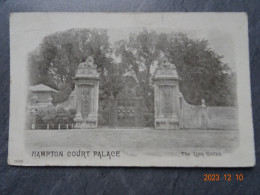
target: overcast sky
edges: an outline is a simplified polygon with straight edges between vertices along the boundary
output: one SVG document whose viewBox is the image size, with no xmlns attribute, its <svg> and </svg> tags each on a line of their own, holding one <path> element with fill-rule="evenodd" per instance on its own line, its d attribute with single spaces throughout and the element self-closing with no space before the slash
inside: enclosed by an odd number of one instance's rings
<svg viewBox="0 0 260 195">
<path fill-rule="evenodd" d="M 208 40 L 209 44 L 209 47 L 213 49 L 217 54 L 222 55 L 223 55 L 223 62 L 228 64 L 235 71 L 234 52 L 232 38 L 229 34 L 226 34 L 216 29 L 212 29 L 212 30 L 206 32 L 202 31 L 198 31 L 194 30 L 190 31 L 186 30 L 178 31 L 174 31 L 171 29 L 164 28 L 158 29 L 153 29 L 145 28 L 149 31 L 150 30 L 155 31 L 159 33 L 163 32 L 165 33 L 176 32 L 182 32 L 188 35 L 188 37 L 196 39 L 204 39 Z M 137 33 L 141 32 L 144 28 L 135 28 L 131 27 L 133 28 L 116 29 L 110 28 L 106 29 L 108 30 L 109 40 L 111 44 L 113 44 L 117 41 L 123 39 L 128 39 L 130 33 Z M 65 31 L 70 29 L 72 28 L 64 28 L 63 30 L 59 31 L 55 31 L 51 32 L 51 29 L 46 31 L 41 30 L 41 31 L 36 33 L 33 37 L 33 41 L 31 47 L 31 51 L 39 46 L 40 42 L 42 41 L 45 36 L 58 32 Z"/>
<path fill-rule="evenodd" d="M 239 45 L 239 39 L 237 33 L 241 27 L 240 26 L 241 14 L 215 13 L 147 13 L 117 13 L 119 14 L 111 13 L 16 13 L 11 15 L 11 39 L 13 39 L 14 46 L 18 44 L 23 44 L 23 50 L 19 52 L 24 56 L 39 46 L 44 37 L 51 34 L 74 28 L 97 28 L 108 29 L 108 33 L 110 38 L 111 43 L 121 39 L 127 39 L 130 33 L 138 33 L 144 29 L 167 33 L 172 32 L 182 32 L 186 34 L 191 38 L 205 39 L 209 41 L 209 47 L 211 48 L 219 54 L 224 56 L 223 62 L 226 63 L 234 70 L 237 62 L 235 53 L 236 49 Z M 16 36 L 18 32 L 20 36 Z"/>
</svg>

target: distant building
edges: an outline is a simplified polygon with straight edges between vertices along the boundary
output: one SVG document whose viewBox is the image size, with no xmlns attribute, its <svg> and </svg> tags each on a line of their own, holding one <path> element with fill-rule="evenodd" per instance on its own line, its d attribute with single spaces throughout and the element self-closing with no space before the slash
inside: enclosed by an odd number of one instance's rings
<svg viewBox="0 0 260 195">
<path fill-rule="evenodd" d="M 38 109 L 45 108 L 52 105 L 52 93 L 54 93 L 58 92 L 58 91 L 50 87 L 43 84 L 39 84 L 39 85 L 30 86 L 29 89 L 29 94 L 28 99 L 29 97 L 29 102 L 30 106 L 36 109 L 36 112 Z"/>
</svg>

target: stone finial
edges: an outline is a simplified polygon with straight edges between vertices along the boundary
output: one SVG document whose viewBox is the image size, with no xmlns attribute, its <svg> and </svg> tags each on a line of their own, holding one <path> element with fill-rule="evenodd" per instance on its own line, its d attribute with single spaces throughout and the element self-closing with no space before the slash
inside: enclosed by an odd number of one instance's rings
<svg viewBox="0 0 260 195">
<path fill-rule="evenodd" d="M 166 57 L 164 57 L 164 59 L 163 57 L 161 61 L 160 59 L 158 66 L 155 70 L 154 74 L 154 78 L 157 79 L 161 78 L 168 79 L 166 78 L 171 79 L 178 79 L 178 76 L 177 72 L 176 67 L 174 64 L 170 63 Z"/>
<path fill-rule="evenodd" d="M 94 58 L 92 56 L 88 56 L 85 62 L 88 67 L 95 67 L 94 62 Z"/>
<path fill-rule="evenodd" d="M 77 70 L 76 69 L 76 73 L 75 78 L 81 78 L 83 77 L 88 78 L 86 77 L 93 78 L 97 78 L 99 77 L 99 73 L 97 71 L 97 66 L 98 65 L 94 64 L 94 58 L 92 56 L 88 56 L 85 62 L 80 63 Z"/>
<path fill-rule="evenodd" d="M 203 108 L 206 107 L 205 103 L 205 99 L 203 97 L 201 100 L 201 105 Z"/>
<path fill-rule="evenodd" d="M 160 68 L 163 69 L 176 70 L 176 66 L 168 61 L 168 58 L 164 57 L 162 60 L 161 65 L 160 63 Z"/>
<path fill-rule="evenodd" d="M 91 68 L 96 68 L 96 65 L 94 63 L 94 58 L 92 56 L 88 56 L 85 62 L 80 63 L 78 69 Z"/>
</svg>

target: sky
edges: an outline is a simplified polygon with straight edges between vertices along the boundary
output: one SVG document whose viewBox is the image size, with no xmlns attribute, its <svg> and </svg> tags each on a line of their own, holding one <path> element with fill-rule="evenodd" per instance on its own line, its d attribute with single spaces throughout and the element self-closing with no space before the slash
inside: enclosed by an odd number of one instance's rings
<svg viewBox="0 0 260 195">
<path fill-rule="evenodd" d="M 235 70 L 234 52 L 233 45 L 232 37 L 230 35 L 215 29 L 205 32 L 206 31 L 192 30 L 175 30 L 167 28 L 155 29 L 151 28 L 153 29 L 145 28 L 149 31 L 150 30 L 155 31 L 159 33 L 163 32 L 165 33 L 176 32 L 182 32 L 188 35 L 189 38 L 199 39 L 203 39 L 208 40 L 209 43 L 209 47 L 215 51 L 218 54 L 223 56 L 222 62 L 228 64 L 229 67 L 233 70 Z M 139 28 L 134 27 L 130 27 L 132 28 L 125 28 L 121 29 L 113 28 L 107 28 L 110 43 L 113 44 L 118 40 L 127 39 L 131 33 L 137 33 L 141 32 L 144 28 L 144 27 Z M 70 26 L 69 28 L 65 28 L 61 30 L 55 31 L 44 31 L 38 32 L 34 35 L 32 36 L 33 38 L 33 43 L 31 47 L 31 51 L 39 46 L 39 45 L 42 41 L 44 37 L 54 33 L 57 32 L 65 31 L 71 29 Z"/>
<path fill-rule="evenodd" d="M 241 28 L 240 24 L 242 19 L 244 19 L 241 14 L 219 13 L 136 13 L 64 13 L 19 13 L 11 14 L 11 29 L 10 34 L 14 44 L 13 47 L 17 47 L 20 43 L 24 48 L 21 52 L 21 56 L 25 56 L 39 46 L 44 37 L 51 34 L 68 30 L 74 28 L 97 28 L 108 29 L 108 33 L 110 38 L 111 44 L 118 40 L 128 38 L 130 33 L 138 33 L 144 29 L 151 30 L 158 32 L 182 32 L 186 34 L 191 38 L 204 39 L 208 40 L 210 49 L 211 48 L 217 53 L 224 56 L 222 61 L 230 66 L 234 71 L 236 66 L 237 61 L 236 50 L 239 45 L 239 34 L 237 33 Z"/>
</svg>

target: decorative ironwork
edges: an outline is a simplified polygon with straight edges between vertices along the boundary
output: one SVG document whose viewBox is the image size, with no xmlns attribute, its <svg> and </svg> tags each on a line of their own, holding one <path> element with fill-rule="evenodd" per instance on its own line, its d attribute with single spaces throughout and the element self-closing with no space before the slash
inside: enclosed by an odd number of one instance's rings
<svg viewBox="0 0 260 195">
<path fill-rule="evenodd" d="M 110 126 L 117 127 L 142 127 L 143 125 L 143 121 L 142 98 L 116 98 L 114 99 L 110 99 L 110 118 L 109 123 L 110 121 Z"/>
</svg>

